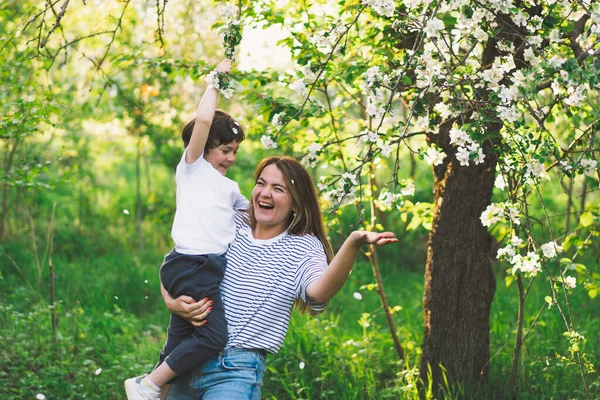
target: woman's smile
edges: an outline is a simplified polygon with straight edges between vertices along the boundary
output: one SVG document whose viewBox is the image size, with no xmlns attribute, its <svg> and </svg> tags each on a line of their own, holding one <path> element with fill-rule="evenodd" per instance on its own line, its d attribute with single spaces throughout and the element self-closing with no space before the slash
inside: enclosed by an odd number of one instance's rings
<svg viewBox="0 0 600 400">
<path fill-rule="evenodd" d="M 279 234 L 283 232 L 287 229 L 293 209 L 293 200 L 286 180 L 283 174 L 276 165 L 269 165 L 263 169 L 258 179 L 252 194 L 252 199 L 256 223 L 256 233 L 259 235 L 267 231 L 271 234 Z"/>
</svg>

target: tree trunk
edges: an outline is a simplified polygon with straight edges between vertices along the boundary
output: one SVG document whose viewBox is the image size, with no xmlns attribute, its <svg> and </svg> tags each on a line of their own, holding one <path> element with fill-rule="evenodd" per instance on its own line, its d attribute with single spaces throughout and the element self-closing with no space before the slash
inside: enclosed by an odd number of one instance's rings
<svg viewBox="0 0 600 400">
<path fill-rule="evenodd" d="M 448 154 L 443 164 L 434 168 L 435 181 L 434 192 L 434 219 L 429 238 L 424 295 L 424 314 L 425 324 L 421 365 L 421 377 L 427 384 L 430 366 L 434 390 L 438 391 L 443 381 L 440 365 L 444 367 L 450 384 L 461 383 L 466 386 L 487 383 L 489 354 L 489 315 L 495 287 L 495 281 L 489 257 L 491 237 L 480 221 L 480 215 L 490 203 L 494 181 L 497 158 L 490 151 L 489 141 L 484 147 L 485 163 L 478 165 L 460 166 L 453 154 L 457 151 L 449 145 L 448 135 L 452 125 L 452 121 L 442 125 L 434 140 Z"/>
</svg>

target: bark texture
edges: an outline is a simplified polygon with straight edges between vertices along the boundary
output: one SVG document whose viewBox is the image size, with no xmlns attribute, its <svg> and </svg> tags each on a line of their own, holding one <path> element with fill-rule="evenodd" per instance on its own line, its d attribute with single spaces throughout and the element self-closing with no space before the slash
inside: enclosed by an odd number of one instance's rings
<svg viewBox="0 0 600 400">
<path fill-rule="evenodd" d="M 435 206 L 433 226 L 430 233 L 425 277 L 424 302 L 424 329 L 423 352 L 421 362 L 421 376 L 426 383 L 430 379 L 428 375 L 430 366 L 435 389 L 443 382 L 440 364 L 445 368 L 451 384 L 459 382 L 467 386 L 486 383 L 488 379 L 489 341 L 489 320 L 491 303 L 495 289 L 495 281 L 489 257 L 491 237 L 480 221 L 480 215 L 490 203 L 495 176 L 496 157 L 489 147 L 485 149 L 485 163 L 479 165 L 461 166 L 453 156 L 454 152 L 448 142 L 448 133 L 452 125 L 452 121 L 442 126 L 435 140 L 447 155 L 444 163 L 434 169 L 435 175 L 434 198 Z"/>
</svg>

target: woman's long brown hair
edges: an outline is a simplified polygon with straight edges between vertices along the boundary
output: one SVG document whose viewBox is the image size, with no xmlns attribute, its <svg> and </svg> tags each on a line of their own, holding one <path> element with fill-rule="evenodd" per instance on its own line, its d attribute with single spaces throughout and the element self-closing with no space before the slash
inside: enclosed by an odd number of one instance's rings
<svg viewBox="0 0 600 400">
<path fill-rule="evenodd" d="M 325 251 L 328 264 L 333 260 L 333 250 L 331 245 L 327 239 L 316 189 L 308 173 L 305 169 L 296 159 L 286 156 L 272 156 L 263 159 L 257 166 L 255 170 L 254 177 L 256 182 L 265 168 L 270 165 L 276 165 L 283 175 L 292 196 L 294 213 L 290 216 L 287 230 L 289 234 L 300 235 L 304 235 L 308 234 L 316 236 L 322 244 Z M 297 301 L 294 306 L 302 312 L 307 312 L 314 315 L 316 312 L 310 309 L 306 303 L 302 301 Z M 256 225 L 256 221 L 252 202 L 248 211 L 250 228 L 254 229 Z"/>
</svg>

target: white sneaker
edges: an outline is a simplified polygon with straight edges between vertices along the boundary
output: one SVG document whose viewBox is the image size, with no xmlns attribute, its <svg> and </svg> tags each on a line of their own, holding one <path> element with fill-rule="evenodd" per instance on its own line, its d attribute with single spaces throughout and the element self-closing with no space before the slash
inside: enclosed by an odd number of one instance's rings
<svg viewBox="0 0 600 400">
<path fill-rule="evenodd" d="M 140 376 L 128 379 L 124 382 L 127 398 L 129 400 L 160 400 L 160 390 L 157 391 L 150 386 L 144 381 L 145 375 Z"/>
</svg>

